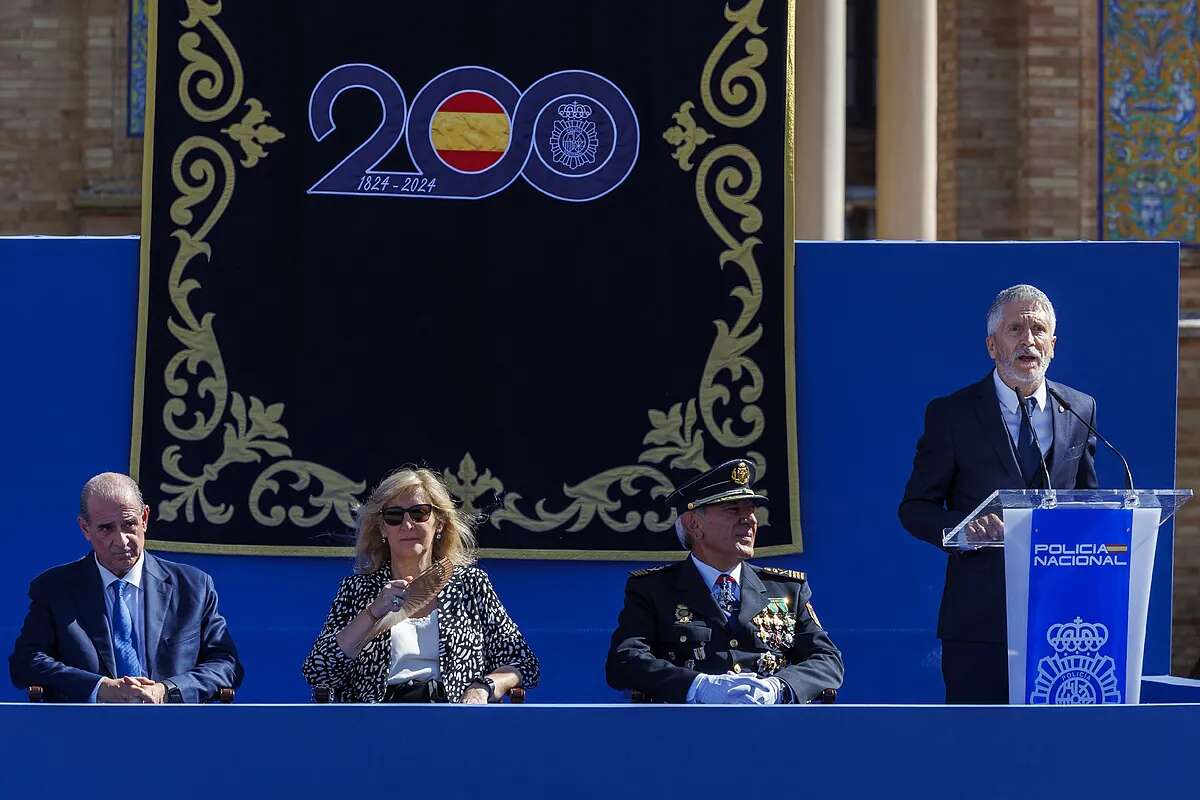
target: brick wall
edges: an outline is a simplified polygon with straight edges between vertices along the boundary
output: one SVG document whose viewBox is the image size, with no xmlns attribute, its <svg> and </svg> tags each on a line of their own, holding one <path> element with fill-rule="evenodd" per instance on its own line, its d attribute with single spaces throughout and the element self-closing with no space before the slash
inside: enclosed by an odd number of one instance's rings
<svg viewBox="0 0 1200 800">
<path fill-rule="evenodd" d="M 988 0 L 939 1 L 939 13 L 954 15 L 953 23 L 939 19 L 939 56 L 945 81 L 954 80 L 954 101 L 939 107 L 939 134 L 952 140 L 938 142 L 944 168 L 954 176 L 954 220 L 941 219 L 949 198 L 939 197 L 939 229 L 959 239 L 1097 239 L 1099 44 L 1099 22 L 1095 0 L 1022 0 L 997 4 Z M 1185 675 L 1200 657 L 1200 501 L 1180 514 L 1176 530 L 1172 670 Z M 1176 486 L 1200 489 L 1200 332 L 1181 338 Z M 1187 250 L 1181 260 L 1181 309 L 1200 316 L 1200 252 Z M 947 87 L 939 85 L 939 98 L 946 96 Z"/>
<path fill-rule="evenodd" d="M 142 142 L 126 136 L 125 98 L 127 46 L 128 0 L 5 0 L 0 3 L 0 234 L 137 234 Z"/>
<path fill-rule="evenodd" d="M 955 141 L 944 145 L 955 152 L 956 199 L 956 240 L 987 240 L 1020 238 L 1020 219 L 1018 213 L 1019 127 L 1016 123 L 1018 111 L 1017 3 L 994 3 L 989 0 L 961 0 L 957 5 L 957 17 L 953 39 L 945 43 L 945 49 L 957 51 L 957 135 Z"/>
</svg>

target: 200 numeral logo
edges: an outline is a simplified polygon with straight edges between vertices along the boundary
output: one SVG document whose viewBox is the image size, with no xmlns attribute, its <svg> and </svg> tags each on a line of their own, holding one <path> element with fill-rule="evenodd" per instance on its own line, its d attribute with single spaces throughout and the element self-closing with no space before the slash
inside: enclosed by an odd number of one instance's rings
<svg viewBox="0 0 1200 800">
<path fill-rule="evenodd" d="M 484 67 L 464 66 L 448 70 L 429 81 L 415 96 L 410 109 L 401 86 L 387 73 L 374 65 L 354 63 L 337 66 L 320 79 L 309 97 L 309 125 L 316 142 L 323 141 L 335 128 L 332 106 L 342 91 L 371 91 L 381 103 L 381 121 L 373 133 L 309 188 L 307 193 L 420 198 L 479 199 L 501 192 L 520 176 L 538 191 L 561 200 L 586 203 L 617 188 L 633 170 L 639 151 L 639 127 L 634 109 L 620 89 L 599 74 L 577 70 L 560 71 L 541 78 L 522 93 L 503 75 Z M 376 168 L 403 139 L 417 172 L 378 172 Z"/>
</svg>

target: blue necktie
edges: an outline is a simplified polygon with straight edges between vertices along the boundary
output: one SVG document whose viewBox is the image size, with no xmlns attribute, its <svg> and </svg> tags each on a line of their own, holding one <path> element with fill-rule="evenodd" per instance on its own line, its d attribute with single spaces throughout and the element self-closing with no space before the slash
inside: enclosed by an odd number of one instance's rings
<svg viewBox="0 0 1200 800">
<path fill-rule="evenodd" d="M 730 618 L 736 617 L 740 608 L 740 601 L 737 595 L 737 584 L 729 574 L 722 574 L 717 578 L 714 589 L 714 595 L 720 609 Z"/>
<path fill-rule="evenodd" d="M 1018 463 L 1027 488 L 1044 488 L 1044 482 L 1041 452 L 1035 440 L 1031 416 L 1036 409 L 1034 396 L 1020 399 L 1021 412 L 1022 416 L 1018 434 L 1017 451 Z"/>
<path fill-rule="evenodd" d="M 111 624 L 113 649 L 116 662 L 116 677 L 133 676 L 142 676 L 143 672 L 138 653 L 131 613 L 126 602 L 127 589 L 130 585 L 121 579 L 109 584 L 113 595 Z"/>
</svg>

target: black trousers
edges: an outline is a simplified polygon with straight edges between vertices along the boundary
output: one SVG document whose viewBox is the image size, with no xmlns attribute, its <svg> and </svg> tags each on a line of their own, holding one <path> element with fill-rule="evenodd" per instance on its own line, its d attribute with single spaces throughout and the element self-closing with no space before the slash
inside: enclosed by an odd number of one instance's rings
<svg viewBox="0 0 1200 800">
<path fill-rule="evenodd" d="M 946 704 L 1008 704 L 1007 645 L 1002 643 L 955 641 L 942 640 L 942 670 L 946 691 Z"/>
<path fill-rule="evenodd" d="M 403 684 L 388 686 L 385 690 L 383 702 L 388 703 L 444 703 L 448 702 L 443 685 L 437 680 L 429 681 L 409 681 Z"/>
</svg>

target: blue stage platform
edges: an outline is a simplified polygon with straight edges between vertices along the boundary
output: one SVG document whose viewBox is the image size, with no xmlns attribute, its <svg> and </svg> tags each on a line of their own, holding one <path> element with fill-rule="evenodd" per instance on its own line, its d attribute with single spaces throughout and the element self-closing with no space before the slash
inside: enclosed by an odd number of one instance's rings
<svg viewBox="0 0 1200 800">
<path fill-rule="evenodd" d="M 542 798 L 840 797 L 1001 798 L 1112 798 L 1185 797 L 1196 784 L 1195 733 L 1200 727 L 1200 706 L 1004 707 L 888 706 L 731 707 L 671 706 L 312 706 L 96 707 L 6 704 L 0 707 L 0 797 L 126 798 L 131 784 L 172 798 L 477 797 L 495 800 Z"/>
</svg>

